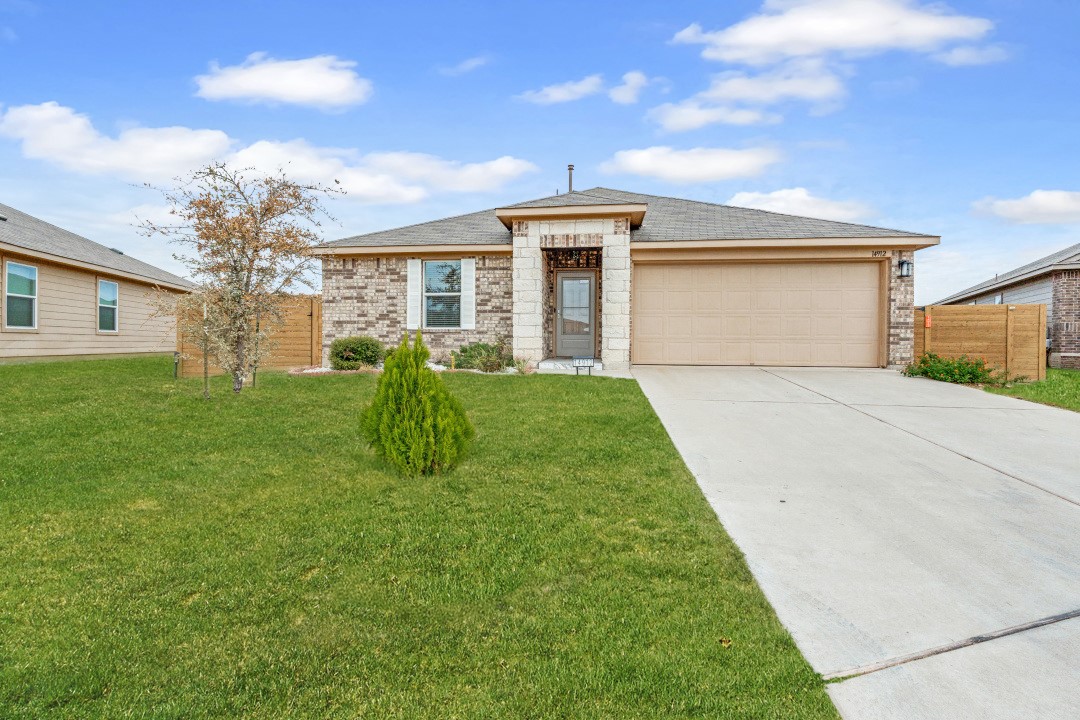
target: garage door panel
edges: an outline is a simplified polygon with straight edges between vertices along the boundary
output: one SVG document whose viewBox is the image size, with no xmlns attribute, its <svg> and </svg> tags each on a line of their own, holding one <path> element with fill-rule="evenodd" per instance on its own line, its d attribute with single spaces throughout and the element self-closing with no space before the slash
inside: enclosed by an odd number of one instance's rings
<svg viewBox="0 0 1080 720">
<path fill-rule="evenodd" d="M 673 340 L 678 339 L 685 339 L 688 343 L 694 335 L 693 328 L 693 316 L 689 315 L 674 315 L 666 317 L 665 328 L 665 337 Z"/>
<path fill-rule="evenodd" d="M 634 363 L 877 366 L 880 352 L 880 263 L 808 262 L 804 263 L 711 263 L 679 265 L 635 265 L 634 285 L 633 356 Z"/>
<path fill-rule="evenodd" d="M 752 291 L 751 310 L 757 313 L 770 313 L 779 311 L 781 308 L 781 293 L 779 288 L 763 288 Z"/>
<path fill-rule="evenodd" d="M 669 313 L 689 312 L 693 309 L 694 301 L 694 295 L 693 290 L 678 290 L 668 291 L 665 295 L 664 306 L 664 310 Z"/>
<path fill-rule="evenodd" d="M 780 290 L 781 301 L 780 304 L 782 311 L 787 312 L 805 311 L 811 308 L 813 292 L 808 289 L 793 289 L 785 287 Z"/>
<path fill-rule="evenodd" d="M 781 332 L 785 340 L 796 341 L 804 338 L 808 341 L 813 335 L 813 318 L 808 314 L 800 315 L 784 315 L 781 319 Z"/>
<path fill-rule="evenodd" d="M 721 335 L 726 338 L 731 339 L 749 339 L 751 334 L 751 318 L 750 314 L 726 314 L 721 317 Z"/>
<path fill-rule="evenodd" d="M 723 292 L 718 289 L 713 289 L 701 290 L 694 293 L 694 312 L 714 313 L 723 310 Z"/>
<path fill-rule="evenodd" d="M 752 303 L 752 293 L 748 290 L 729 290 L 725 289 L 721 291 L 722 297 L 722 310 L 726 313 L 744 311 L 750 311 Z"/>
<path fill-rule="evenodd" d="M 750 342 L 726 341 L 721 346 L 721 364 L 745 365 L 752 363 L 751 348 Z"/>
<path fill-rule="evenodd" d="M 782 346 L 782 360 L 785 364 L 792 365 L 808 365 L 813 363 L 813 346 L 808 338 L 806 341 L 794 341 L 786 340 Z"/>
<path fill-rule="evenodd" d="M 783 364 L 782 360 L 781 343 L 778 341 L 755 341 L 751 347 L 751 363 L 761 365 L 779 365 Z"/>
<path fill-rule="evenodd" d="M 821 312 L 835 312 L 843 309 L 843 292 L 838 289 L 816 289 L 812 291 L 812 300 L 810 306 L 811 311 L 816 313 Z"/>
</svg>

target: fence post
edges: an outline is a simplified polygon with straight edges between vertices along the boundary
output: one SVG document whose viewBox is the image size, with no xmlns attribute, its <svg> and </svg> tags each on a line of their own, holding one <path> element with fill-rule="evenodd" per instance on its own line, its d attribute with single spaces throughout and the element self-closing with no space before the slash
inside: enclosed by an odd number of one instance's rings
<svg viewBox="0 0 1080 720">
<path fill-rule="evenodd" d="M 933 306 L 925 306 L 924 311 L 923 336 L 923 354 L 929 354 L 933 352 L 931 347 L 932 339 Z"/>
<path fill-rule="evenodd" d="M 1015 357 L 1014 359 L 1015 343 L 1013 338 L 1014 328 L 1014 322 L 1013 322 L 1015 306 L 1004 304 L 1002 306 L 1006 314 L 1005 353 L 1005 375 L 1007 380 L 1011 375 L 1011 369 L 1015 367 Z"/>
<path fill-rule="evenodd" d="M 1047 306 L 1044 304 L 1040 304 L 1040 327 L 1039 334 L 1040 350 L 1038 354 L 1038 380 L 1046 380 L 1047 352 Z"/>
</svg>

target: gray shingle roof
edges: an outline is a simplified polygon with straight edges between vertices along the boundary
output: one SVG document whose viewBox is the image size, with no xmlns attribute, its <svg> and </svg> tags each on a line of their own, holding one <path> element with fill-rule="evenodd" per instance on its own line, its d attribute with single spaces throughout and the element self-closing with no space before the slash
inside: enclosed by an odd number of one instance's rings
<svg viewBox="0 0 1080 720">
<path fill-rule="evenodd" d="M 838 238 L 875 238 L 890 237 L 931 238 L 935 236 L 864 225 L 802 217 L 767 211 L 622 191 L 601 187 L 546 197 L 507 206 L 514 208 L 600 205 L 607 204 L 647 204 L 643 225 L 631 231 L 631 240 L 650 242 L 695 240 Z M 432 245 L 445 244 L 511 244 L 511 234 L 496 217 L 493 209 L 396 229 L 355 236 L 327 243 L 328 246 Z"/>
<path fill-rule="evenodd" d="M 462 244 L 512 244 L 512 237 L 510 232 L 495 215 L 495 208 L 488 210 L 410 225 L 404 227 L 348 237 L 325 243 L 324 246 L 380 246 Z"/>
<path fill-rule="evenodd" d="M 106 270 L 114 270 L 145 278 L 148 283 L 162 283 L 184 287 L 193 287 L 192 283 L 173 274 L 127 255 L 120 253 L 100 244 L 0 203 L 0 216 L 6 217 L 7 221 L 0 221 L 0 243 L 97 266 Z"/>
<path fill-rule="evenodd" d="M 980 295 L 1009 285 L 1021 278 L 1026 279 L 1046 273 L 1061 265 L 1074 264 L 1080 264 L 1080 243 L 1046 256 L 1035 261 L 963 290 L 933 304 L 946 304 Z"/>
</svg>

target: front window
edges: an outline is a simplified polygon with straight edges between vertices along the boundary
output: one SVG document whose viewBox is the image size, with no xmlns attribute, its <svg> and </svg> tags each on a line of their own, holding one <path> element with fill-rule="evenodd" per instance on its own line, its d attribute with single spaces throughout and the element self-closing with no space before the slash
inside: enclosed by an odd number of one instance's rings
<svg viewBox="0 0 1080 720">
<path fill-rule="evenodd" d="M 431 328 L 459 328 L 461 324 L 461 260 L 443 261 L 424 261 L 424 326 Z"/>
<path fill-rule="evenodd" d="M 35 329 L 37 320 L 37 267 L 8 262 L 6 266 L 5 295 L 5 327 L 16 329 Z"/>
<path fill-rule="evenodd" d="M 103 332 L 118 332 L 118 283 L 105 280 L 98 280 L 98 331 Z"/>
</svg>

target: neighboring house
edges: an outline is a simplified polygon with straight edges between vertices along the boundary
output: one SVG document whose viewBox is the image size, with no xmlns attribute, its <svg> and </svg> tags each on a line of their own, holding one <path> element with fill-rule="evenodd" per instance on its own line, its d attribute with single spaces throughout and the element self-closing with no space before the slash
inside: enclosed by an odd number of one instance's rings
<svg viewBox="0 0 1080 720">
<path fill-rule="evenodd" d="M 1076 244 L 948 297 L 934 304 L 1045 304 L 1047 308 L 1047 331 L 1049 344 L 1048 363 L 1053 368 L 1080 368 L 1080 244 Z"/>
<path fill-rule="evenodd" d="M 913 251 L 940 242 L 933 236 L 595 187 L 500 208 L 325 243 L 315 251 L 323 256 L 323 361 L 333 338 L 364 333 L 395 344 L 404 333 L 421 328 L 436 358 L 465 343 L 510 338 L 515 356 L 534 362 L 559 357 L 596 356 L 606 369 L 626 369 L 631 364 L 776 365 L 877 367 L 910 363 L 913 352 Z"/>
<path fill-rule="evenodd" d="M 191 284 L 177 276 L 0 203 L 0 291 L 3 301 L 0 322 L 0 360 L 92 355 L 107 355 L 172 352 L 176 345 L 175 318 L 155 316 L 150 294 L 157 288 L 181 292 L 191 288 Z"/>
</svg>

